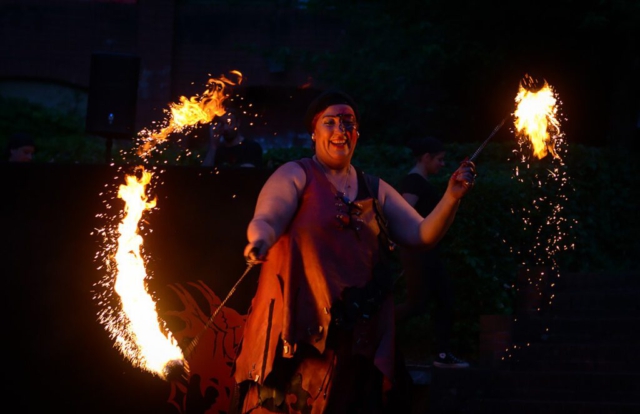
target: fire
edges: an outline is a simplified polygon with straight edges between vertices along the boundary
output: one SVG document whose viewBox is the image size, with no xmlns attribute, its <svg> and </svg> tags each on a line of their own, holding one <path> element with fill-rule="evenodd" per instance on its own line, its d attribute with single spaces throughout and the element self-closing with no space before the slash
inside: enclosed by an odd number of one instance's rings
<svg viewBox="0 0 640 414">
<path fill-rule="evenodd" d="M 572 188 L 568 168 L 562 158 L 567 156 L 568 144 L 557 117 L 562 103 L 555 91 L 546 82 L 538 83 L 527 75 L 521 83 L 516 99 L 515 124 L 519 150 L 512 151 L 517 163 L 513 168 L 513 178 L 523 186 L 518 195 L 527 195 L 531 202 L 511 211 L 522 223 L 521 232 L 532 240 L 528 243 L 523 243 L 519 240 L 509 248 L 515 254 L 520 270 L 518 283 L 513 284 L 512 288 L 529 290 L 536 295 L 537 299 L 548 301 L 547 306 L 551 306 L 555 296 L 554 290 L 555 280 L 560 278 L 560 264 L 557 258 L 561 253 L 575 249 L 573 230 L 578 228 L 578 220 L 566 215 L 566 208 Z M 540 162 L 532 163 L 529 156 L 524 156 L 523 148 L 532 149 L 533 154 L 540 160 L 551 154 L 551 158 Z M 513 344 L 513 352 L 524 346 Z M 548 335 L 550 329 L 545 326 L 544 335 Z M 542 308 L 536 306 L 537 312 Z"/>
<path fill-rule="evenodd" d="M 520 83 L 519 91 L 515 99 L 517 103 L 517 108 L 514 114 L 517 134 L 520 138 L 528 138 L 532 147 L 534 155 L 541 159 L 549 153 L 555 158 L 560 158 L 556 152 L 554 141 L 560 130 L 560 123 L 557 118 L 556 96 L 554 91 L 545 81 L 541 88 L 534 90 L 534 80 L 527 75 L 524 80 Z"/>
<path fill-rule="evenodd" d="M 125 174 L 125 184 L 118 187 L 117 197 L 125 202 L 124 208 L 118 216 L 103 215 L 111 224 L 97 230 L 102 237 L 105 248 L 97 253 L 108 272 L 96 285 L 102 288 L 97 291 L 94 298 L 100 303 L 101 309 L 98 313 L 98 321 L 103 324 L 120 351 L 132 364 L 164 379 L 170 381 L 189 374 L 189 365 L 182 350 L 162 319 L 158 315 L 154 299 L 147 290 L 148 277 L 145 267 L 145 259 L 143 255 L 143 239 L 141 221 L 145 213 L 156 207 L 156 199 L 150 200 L 146 192 L 154 174 L 138 165 L 133 174 Z M 202 95 L 189 98 L 181 97 L 179 104 L 170 104 L 170 115 L 163 122 L 164 127 L 158 133 L 145 129 L 138 134 L 140 144 L 135 152 L 141 158 L 147 157 L 157 144 L 166 140 L 169 134 L 184 130 L 199 123 L 210 123 L 215 116 L 222 116 L 226 112 L 223 103 L 227 97 L 226 86 L 238 84 L 242 81 L 242 74 L 237 71 L 231 71 L 239 79 L 235 82 L 224 76 L 216 79 L 209 79 L 206 90 Z M 112 208 L 109 201 L 107 208 Z"/>
<path fill-rule="evenodd" d="M 126 175 L 126 185 L 119 186 L 118 197 L 125 201 L 124 216 L 118 227 L 117 250 L 115 254 L 116 265 L 114 290 L 119 296 L 122 309 L 117 320 L 113 320 L 107 326 L 120 350 L 133 364 L 161 377 L 166 378 L 168 366 L 184 360 L 182 352 L 176 341 L 164 326 L 156 311 L 155 302 L 146 289 L 147 276 L 141 251 L 143 240 L 139 232 L 139 223 L 145 211 L 152 209 L 156 204 L 155 200 L 149 200 L 145 190 L 153 174 L 138 166 L 139 178 L 135 175 Z"/>
<path fill-rule="evenodd" d="M 97 316 L 122 354 L 136 366 L 169 381 L 178 375 L 183 376 L 189 373 L 189 365 L 185 355 L 165 323 L 158 315 L 154 299 L 147 290 L 148 280 L 143 253 L 143 239 L 141 221 L 145 213 L 156 207 L 156 199 L 150 200 L 147 190 L 152 182 L 153 173 L 138 165 L 133 174 L 125 174 L 125 184 L 118 186 L 117 197 L 125 202 L 124 208 L 118 216 L 104 215 L 112 223 L 99 230 L 106 248 L 96 254 L 101 257 L 108 272 L 96 285 L 103 288 L 94 297 L 102 306 Z M 141 158 L 147 157 L 157 144 L 166 140 L 170 133 L 184 130 L 199 123 L 210 123 L 215 116 L 222 116 L 226 112 L 223 103 L 227 97 L 226 86 L 240 83 L 243 77 L 239 71 L 231 71 L 239 79 L 235 82 L 224 76 L 216 79 L 209 79 L 207 89 L 202 95 L 189 98 L 181 97 L 179 104 L 170 104 L 170 115 L 163 122 L 164 127 L 158 133 L 145 129 L 138 134 L 140 144 L 135 152 Z M 109 202 L 106 207 L 112 208 Z"/>
<path fill-rule="evenodd" d="M 170 104 L 170 114 L 165 126 L 156 132 L 144 130 L 139 133 L 142 143 L 138 146 L 137 155 L 144 158 L 153 150 L 156 145 L 166 140 L 169 134 L 182 131 L 186 128 L 194 126 L 198 124 L 206 124 L 212 121 L 215 116 L 222 116 L 226 112 L 223 103 L 227 96 L 225 92 L 227 85 L 239 85 L 242 81 L 242 73 L 235 70 L 230 72 L 237 77 L 236 81 L 231 80 L 224 75 L 219 78 L 212 78 L 208 80 L 206 89 L 202 96 L 197 95 L 189 98 L 181 95 L 180 102 Z"/>
</svg>

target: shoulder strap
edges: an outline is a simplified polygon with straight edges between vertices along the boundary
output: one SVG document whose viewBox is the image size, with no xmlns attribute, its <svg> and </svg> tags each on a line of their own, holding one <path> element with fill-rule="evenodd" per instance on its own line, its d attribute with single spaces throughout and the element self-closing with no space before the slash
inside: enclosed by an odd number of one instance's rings
<svg viewBox="0 0 640 414">
<path fill-rule="evenodd" d="M 390 239 L 388 228 L 388 222 L 384 216 L 383 212 L 378 200 L 379 184 L 380 178 L 363 172 L 363 171 L 356 167 L 356 171 L 364 176 L 363 182 L 365 183 L 368 192 L 373 200 L 373 207 L 380 230 L 381 230 L 380 235 L 382 243 L 391 251 L 395 249 L 395 243 Z"/>
<path fill-rule="evenodd" d="M 364 173 L 366 183 L 371 196 L 378 200 L 379 184 L 379 178 L 366 173 Z"/>
</svg>

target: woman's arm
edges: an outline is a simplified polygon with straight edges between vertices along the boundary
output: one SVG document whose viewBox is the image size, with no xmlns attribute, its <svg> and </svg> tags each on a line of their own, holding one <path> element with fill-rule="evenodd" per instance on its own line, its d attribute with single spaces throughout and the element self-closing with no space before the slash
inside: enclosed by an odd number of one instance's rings
<svg viewBox="0 0 640 414">
<path fill-rule="evenodd" d="M 288 162 L 277 169 L 266 181 L 259 194 L 253 218 L 248 225 L 247 232 L 248 243 L 243 252 L 248 261 L 260 262 L 266 260 L 268 250 L 272 247 L 288 226 L 298 206 L 299 198 L 306 183 L 306 175 L 302 167 L 294 162 Z"/>
<path fill-rule="evenodd" d="M 419 199 L 418 195 L 410 193 L 408 193 L 404 192 L 406 193 L 402 193 L 402 196 L 414 209 Z"/>
<path fill-rule="evenodd" d="M 475 174 L 475 167 L 472 163 L 464 162 L 449 179 L 447 189 L 443 196 L 432 212 L 423 219 L 403 197 L 391 186 L 382 180 L 380 182 L 379 200 L 383 207 L 383 211 L 389 222 L 391 236 L 394 241 L 402 245 L 432 247 L 436 245 L 446 233 L 453 222 L 459 206 L 461 198 L 466 194 L 473 185 Z"/>
</svg>

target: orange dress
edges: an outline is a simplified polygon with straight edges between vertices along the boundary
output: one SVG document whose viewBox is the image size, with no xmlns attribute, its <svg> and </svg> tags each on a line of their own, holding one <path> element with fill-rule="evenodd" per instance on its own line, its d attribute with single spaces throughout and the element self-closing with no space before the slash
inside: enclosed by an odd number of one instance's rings
<svg viewBox="0 0 640 414">
<path fill-rule="evenodd" d="M 344 329 L 336 326 L 336 310 L 340 307 L 346 287 L 363 287 L 372 280 L 374 267 L 382 257 L 378 235 L 380 231 L 373 207 L 373 200 L 363 184 L 364 176 L 359 172 L 357 199 L 352 203 L 342 197 L 328 180 L 317 163 L 310 158 L 297 161 L 306 171 L 307 182 L 301 196 L 299 208 L 286 231 L 269 251 L 267 260 L 262 266 L 256 293 L 252 301 L 234 367 L 234 378 L 243 390 L 242 412 L 280 412 L 291 413 L 356 412 L 348 405 L 359 395 L 354 388 L 367 393 L 367 399 L 372 400 L 371 392 L 381 396 L 393 377 L 394 334 L 393 296 L 389 290 L 377 303 L 377 312 L 360 317 Z M 365 412 L 374 412 L 370 406 Z"/>
</svg>

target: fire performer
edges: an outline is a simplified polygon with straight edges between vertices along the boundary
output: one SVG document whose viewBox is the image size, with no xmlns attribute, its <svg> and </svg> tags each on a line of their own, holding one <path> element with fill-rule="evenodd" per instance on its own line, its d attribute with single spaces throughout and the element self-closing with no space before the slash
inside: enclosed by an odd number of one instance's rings
<svg viewBox="0 0 640 414">
<path fill-rule="evenodd" d="M 352 98 L 340 91 L 326 91 L 311 103 L 305 116 L 305 124 L 311 136 L 315 156 L 286 163 L 273 172 L 260 192 L 254 215 L 247 228 L 248 243 L 244 252 L 248 262 L 262 264 L 256 295 L 252 301 L 233 371 L 236 382 L 237 410 L 243 413 L 381 413 L 389 407 L 394 384 L 394 305 L 391 289 L 394 276 L 386 266 L 392 242 L 408 246 L 435 246 L 451 225 L 463 196 L 474 186 L 475 165 L 464 161 L 450 179 L 445 193 L 433 212 L 424 218 L 395 190 L 385 181 L 365 173 L 350 164 L 359 138 L 359 110 Z"/>
</svg>

